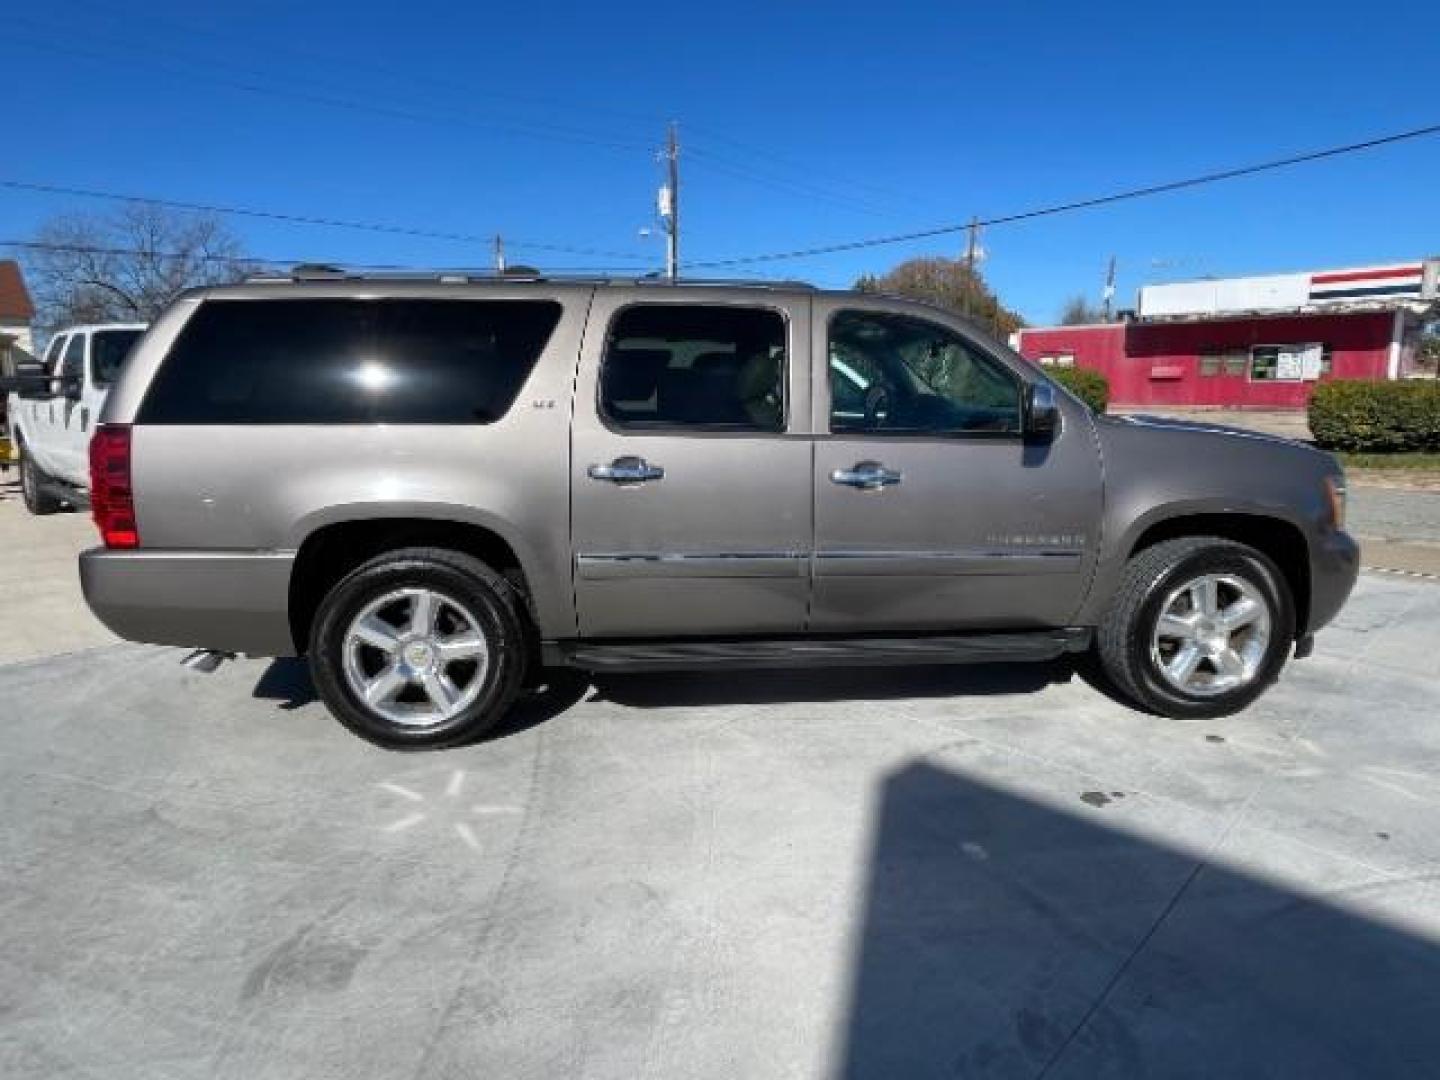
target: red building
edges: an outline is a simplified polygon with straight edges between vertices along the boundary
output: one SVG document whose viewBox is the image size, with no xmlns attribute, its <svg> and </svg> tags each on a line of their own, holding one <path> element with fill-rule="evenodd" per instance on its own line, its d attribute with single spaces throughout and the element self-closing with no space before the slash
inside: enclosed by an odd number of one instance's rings
<svg viewBox="0 0 1440 1080">
<path fill-rule="evenodd" d="M 1100 371 L 1110 382 L 1112 403 L 1119 406 L 1262 408 L 1304 408 L 1316 382 L 1327 379 L 1396 379 L 1413 372 L 1419 328 L 1437 313 L 1440 262 L 1433 261 L 1322 272 L 1190 282 L 1141 288 L 1136 315 L 1119 323 L 1022 329 L 1016 336 L 1017 351 L 1042 365 L 1079 366 Z"/>
</svg>

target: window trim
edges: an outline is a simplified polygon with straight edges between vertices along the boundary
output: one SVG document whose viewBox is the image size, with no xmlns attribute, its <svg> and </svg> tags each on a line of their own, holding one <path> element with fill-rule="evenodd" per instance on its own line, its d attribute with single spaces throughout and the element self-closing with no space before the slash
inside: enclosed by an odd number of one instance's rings
<svg viewBox="0 0 1440 1080">
<path fill-rule="evenodd" d="M 793 358 L 793 329 L 789 309 L 775 304 L 731 302 L 712 300 L 692 302 L 687 299 L 667 303 L 650 300 L 634 300 L 612 309 L 606 325 L 595 370 L 595 412 L 602 426 L 608 431 L 622 437 L 639 437 L 663 435 L 688 437 L 748 437 L 785 438 L 791 436 L 792 413 L 790 387 Z M 621 423 L 609 414 L 604 401 L 604 372 L 613 339 L 612 331 L 621 316 L 632 309 L 641 308 L 704 308 L 765 311 L 777 314 L 781 319 L 784 337 L 784 349 L 782 373 L 782 424 L 779 430 L 744 427 L 733 424 L 675 424 L 660 422 Z"/>
<path fill-rule="evenodd" d="M 963 441 L 1024 441 L 1026 391 L 1031 384 L 1000 357 L 967 334 L 947 324 L 925 316 L 887 309 L 836 306 L 826 319 L 821 350 L 824 374 L 823 411 L 823 431 L 818 432 L 818 437 L 831 440 L 849 438 Z M 989 362 L 1017 385 L 1019 427 L 1014 431 L 921 431 L 900 429 L 875 431 L 833 429 L 833 391 L 830 378 L 830 344 L 832 323 L 840 314 L 856 313 L 904 318 L 941 329 L 956 336 L 978 355 Z"/>
</svg>

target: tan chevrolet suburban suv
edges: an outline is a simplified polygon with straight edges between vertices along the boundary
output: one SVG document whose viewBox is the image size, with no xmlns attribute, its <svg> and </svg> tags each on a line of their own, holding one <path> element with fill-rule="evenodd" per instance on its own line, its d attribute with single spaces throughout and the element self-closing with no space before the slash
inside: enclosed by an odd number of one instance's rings
<svg viewBox="0 0 1440 1080">
<path fill-rule="evenodd" d="M 1117 688 L 1147 710 L 1178 717 L 1221 715 L 1247 706 L 1343 604 L 1357 574 L 1357 548 L 1343 530 L 1344 480 L 1333 458 L 1298 443 L 1197 425 L 1097 416 L 1031 365 L 949 313 L 904 300 L 795 286 L 610 280 L 379 278 L 324 272 L 189 292 L 137 344 L 108 400 L 91 451 L 93 509 L 105 544 L 80 558 L 85 597 L 114 632 L 136 640 L 263 656 L 308 654 L 316 687 L 333 713 L 353 731 L 385 745 L 449 745 L 486 731 L 544 665 L 607 671 L 717 667 L 1043 660 L 1094 648 Z"/>
</svg>

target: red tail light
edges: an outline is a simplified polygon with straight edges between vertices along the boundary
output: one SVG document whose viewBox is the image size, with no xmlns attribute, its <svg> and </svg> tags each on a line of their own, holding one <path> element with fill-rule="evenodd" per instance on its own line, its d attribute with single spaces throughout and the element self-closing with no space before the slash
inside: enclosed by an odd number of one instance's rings
<svg viewBox="0 0 1440 1080">
<path fill-rule="evenodd" d="M 109 548 L 135 548 L 139 546 L 139 537 L 135 514 L 131 476 L 131 429 L 129 425 L 107 425 L 97 427 L 90 445 L 90 468 L 92 512 L 105 546 Z"/>
</svg>

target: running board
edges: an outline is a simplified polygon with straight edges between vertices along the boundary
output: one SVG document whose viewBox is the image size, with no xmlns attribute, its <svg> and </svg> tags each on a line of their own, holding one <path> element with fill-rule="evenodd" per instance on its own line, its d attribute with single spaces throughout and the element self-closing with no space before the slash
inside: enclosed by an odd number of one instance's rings
<svg viewBox="0 0 1440 1080">
<path fill-rule="evenodd" d="M 871 638 L 744 639 L 687 641 L 645 641 L 545 642 L 544 661 L 547 666 L 567 666 L 595 672 L 651 672 L 719 668 L 797 668 L 823 666 L 873 666 L 1045 661 L 1088 649 L 1092 635 L 1090 628 L 1069 628 L 1056 630 L 984 633 L 946 636 Z"/>
</svg>

